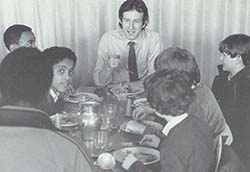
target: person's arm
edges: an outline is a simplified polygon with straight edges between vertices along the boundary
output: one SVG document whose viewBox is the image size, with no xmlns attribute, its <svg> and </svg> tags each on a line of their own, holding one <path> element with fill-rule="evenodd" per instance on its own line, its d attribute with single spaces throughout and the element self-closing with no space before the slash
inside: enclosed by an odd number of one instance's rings
<svg viewBox="0 0 250 172">
<path fill-rule="evenodd" d="M 161 172 L 166 172 L 170 171 L 177 172 L 181 172 L 186 171 L 185 166 L 185 162 L 182 161 L 184 160 L 180 158 L 174 150 L 169 147 L 167 149 L 167 147 L 160 150 L 161 152 L 160 162 L 161 168 Z"/>
<path fill-rule="evenodd" d="M 90 160 L 88 156 L 87 155 L 87 154 L 84 155 L 83 153 L 79 151 L 79 152 L 76 153 L 75 161 L 74 172 L 82 172 L 80 171 L 89 172 L 93 172 L 95 171 L 94 168 L 92 160 Z"/>
<path fill-rule="evenodd" d="M 129 172 L 153 172 L 149 169 L 140 161 L 132 154 L 129 154 L 125 159 L 122 164 L 122 168 Z"/>
<path fill-rule="evenodd" d="M 154 33 L 154 35 L 152 35 L 151 45 L 148 58 L 148 72 L 147 76 L 148 75 L 154 72 L 155 71 L 154 66 L 154 62 L 156 57 L 162 52 L 163 48 L 163 44 L 158 33 Z"/>
<path fill-rule="evenodd" d="M 250 169 L 250 133 L 249 135 L 250 127 L 250 93 L 249 89 L 250 85 L 250 79 L 248 76 L 248 79 L 243 83 L 245 90 L 243 91 L 246 95 L 246 100 L 244 101 L 248 103 L 244 106 L 246 107 L 245 114 L 245 125 L 242 131 L 243 133 L 244 131 L 244 139 L 241 140 L 245 140 L 243 142 L 244 158 L 243 162 L 246 167 L 246 169 Z"/>
<path fill-rule="evenodd" d="M 227 143 L 230 145 L 232 143 L 233 137 L 231 131 L 226 122 L 222 111 L 213 93 L 209 90 L 209 95 L 210 93 L 209 100 L 210 100 L 207 105 L 207 115 L 209 124 L 212 128 L 214 133 L 216 136 L 221 135 L 228 136 L 229 139 Z"/>
<path fill-rule="evenodd" d="M 101 39 L 99 44 L 98 51 L 98 56 L 94 70 L 93 75 L 94 81 L 96 85 L 103 86 L 109 84 L 112 80 L 112 69 L 109 62 L 108 51 L 108 41 L 104 35 Z"/>
</svg>

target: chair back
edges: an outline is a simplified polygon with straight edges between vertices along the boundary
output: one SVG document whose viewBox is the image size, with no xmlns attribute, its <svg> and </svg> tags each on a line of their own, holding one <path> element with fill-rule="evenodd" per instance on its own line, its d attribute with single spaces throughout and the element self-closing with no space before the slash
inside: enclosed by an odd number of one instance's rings
<svg viewBox="0 0 250 172">
<path fill-rule="evenodd" d="M 216 150 L 216 165 L 215 172 L 246 172 L 246 169 L 240 159 L 236 152 L 235 152 L 231 146 L 227 145 L 224 144 L 225 140 L 221 137 L 218 142 Z"/>
</svg>

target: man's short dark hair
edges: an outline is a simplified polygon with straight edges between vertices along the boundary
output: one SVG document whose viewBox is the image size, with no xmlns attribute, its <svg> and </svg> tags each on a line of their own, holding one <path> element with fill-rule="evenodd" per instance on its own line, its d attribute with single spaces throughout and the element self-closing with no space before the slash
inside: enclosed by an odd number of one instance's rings
<svg viewBox="0 0 250 172">
<path fill-rule="evenodd" d="M 119 13 L 119 18 L 120 20 L 119 25 L 122 29 L 122 24 L 120 22 L 122 21 L 123 17 L 123 13 L 128 11 L 135 10 L 138 12 L 143 13 L 143 21 L 142 21 L 144 26 L 143 29 L 145 28 L 147 24 L 149 19 L 148 10 L 146 5 L 143 0 L 127 0 L 120 6 Z"/>
<path fill-rule="evenodd" d="M 49 48 L 48 48 L 44 50 L 43 54 L 46 59 L 50 65 L 54 66 L 56 64 L 60 62 L 65 59 L 68 59 L 73 61 L 74 65 L 75 66 L 77 59 L 76 55 L 75 54 L 71 49 L 64 47 L 55 47 L 57 46 Z"/>
<path fill-rule="evenodd" d="M 250 40 L 249 36 L 248 36 L 244 34 L 234 34 L 227 37 L 223 40 L 220 42 L 219 46 L 219 50 L 221 53 L 225 53 L 231 57 L 232 58 L 237 57 L 235 56 L 239 55 L 243 58 L 242 59 L 244 65 L 247 66 L 250 64 Z"/>
<path fill-rule="evenodd" d="M 176 116 L 180 115 L 188 111 L 189 105 L 192 103 L 194 96 L 193 90 L 191 88 L 192 83 L 189 81 L 191 80 L 187 72 L 173 70 L 163 69 L 151 75 L 148 82 L 145 84 L 147 101 L 148 100 L 151 107 L 155 109 L 159 112 L 163 114 L 169 115 Z"/>
<path fill-rule="evenodd" d="M 7 55 L 3 60 L 0 66 L 0 86 L 2 95 L 4 100 L 4 104 L 11 105 L 16 105 L 20 103 L 20 102 L 25 103 L 29 103 L 34 106 L 37 106 L 47 95 L 52 82 L 53 73 L 52 72 L 52 68 L 48 65 L 46 61 L 42 55 L 42 52 L 35 48 L 22 47 L 15 50 Z"/>
<path fill-rule="evenodd" d="M 190 75 L 191 79 L 193 82 L 193 84 L 196 84 L 200 82 L 200 71 L 197 63 L 195 58 L 192 53 L 191 54 L 188 50 L 179 48 L 177 47 L 171 47 L 167 49 L 166 49 L 159 54 L 156 58 L 154 63 L 154 67 L 156 71 L 163 70 L 161 69 L 166 69 L 182 71 L 186 72 Z"/>
<path fill-rule="evenodd" d="M 10 51 L 10 46 L 11 44 L 15 44 L 20 38 L 22 33 L 25 32 L 32 32 L 32 29 L 29 27 L 25 25 L 18 24 L 14 24 L 16 25 L 13 25 L 7 28 L 5 32 L 4 33 L 3 37 L 6 48 Z"/>
</svg>

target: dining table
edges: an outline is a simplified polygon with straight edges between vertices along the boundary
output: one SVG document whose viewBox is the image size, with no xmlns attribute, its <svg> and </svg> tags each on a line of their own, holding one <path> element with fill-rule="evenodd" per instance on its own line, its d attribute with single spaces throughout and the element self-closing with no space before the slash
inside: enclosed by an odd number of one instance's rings
<svg viewBox="0 0 250 172">
<path fill-rule="evenodd" d="M 142 93 L 130 96 L 123 97 L 120 99 L 116 96 L 110 91 L 110 87 L 89 87 L 85 86 L 83 87 L 79 87 L 76 91 L 76 93 L 89 93 L 98 95 L 99 100 L 98 100 L 102 110 L 101 109 L 100 119 L 104 112 L 102 108 L 110 104 L 116 104 L 116 112 L 114 116 L 110 121 L 110 127 L 107 129 L 100 128 L 100 130 L 107 132 L 107 142 L 105 145 L 105 147 L 97 150 L 93 141 L 94 140 L 85 140 L 82 134 L 81 127 L 75 127 L 72 129 L 65 128 L 71 136 L 83 144 L 86 148 L 88 155 L 92 158 L 95 170 L 95 172 L 123 172 L 127 171 L 123 169 L 120 162 L 116 160 L 115 167 L 109 170 L 104 170 L 98 165 L 97 160 L 99 154 L 106 152 L 113 154 L 113 152 L 122 148 L 137 146 L 141 146 L 139 143 L 143 136 L 144 135 L 128 133 L 121 130 L 120 126 L 124 123 L 132 119 L 132 113 L 134 108 L 132 104 L 133 101 L 138 98 L 145 97 L 144 93 Z M 154 172 L 160 171 L 160 167 L 159 162 L 149 165 L 149 169 L 150 168 L 154 169 Z"/>
</svg>

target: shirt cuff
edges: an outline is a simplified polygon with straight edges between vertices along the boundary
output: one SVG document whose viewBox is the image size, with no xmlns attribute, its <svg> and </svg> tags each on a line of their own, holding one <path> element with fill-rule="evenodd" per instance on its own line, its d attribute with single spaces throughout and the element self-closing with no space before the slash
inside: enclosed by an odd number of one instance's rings
<svg viewBox="0 0 250 172">
<path fill-rule="evenodd" d="M 129 170 L 130 167 L 137 161 L 139 160 L 134 156 L 132 155 L 128 155 L 128 158 L 127 156 L 122 164 L 122 167 L 127 170 Z"/>
</svg>

